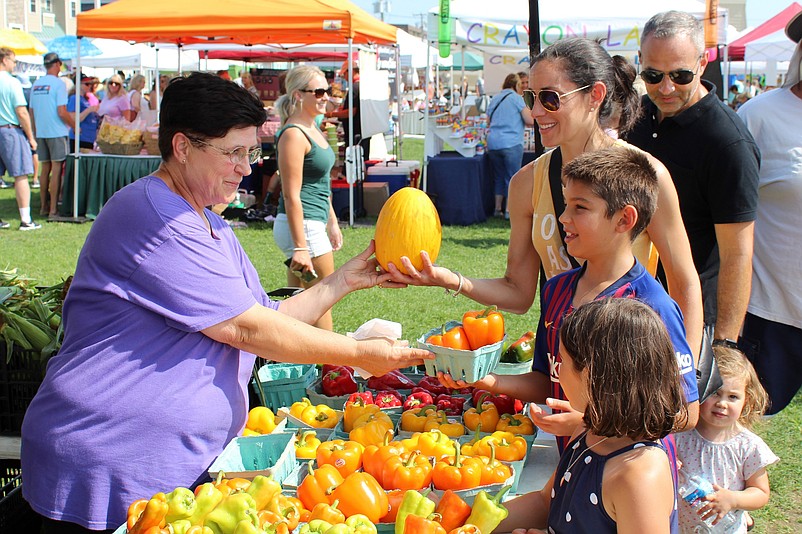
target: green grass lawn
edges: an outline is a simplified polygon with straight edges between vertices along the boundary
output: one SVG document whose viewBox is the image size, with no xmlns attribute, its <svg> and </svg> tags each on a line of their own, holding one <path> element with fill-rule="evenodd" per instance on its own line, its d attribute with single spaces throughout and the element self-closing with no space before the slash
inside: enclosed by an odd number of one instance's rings
<svg viewBox="0 0 802 534">
<path fill-rule="evenodd" d="M 73 273 L 77 259 L 91 224 L 43 223 L 43 229 L 33 232 L 18 232 L 19 218 L 12 189 L 0 190 L 0 218 L 12 224 L 10 229 L 0 231 L 0 267 L 18 268 L 20 273 L 34 278 L 43 284 L 53 284 Z M 452 298 L 435 288 L 412 288 L 396 290 L 374 288 L 349 295 L 334 307 L 334 330 L 343 333 L 352 331 L 365 321 L 376 317 L 399 322 L 407 339 L 413 339 L 448 320 L 459 318 L 465 310 L 476 308 L 475 303 L 463 297 Z M 757 519 L 755 532 L 778 534 L 802 532 L 802 462 L 799 452 L 802 441 L 802 393 L 786 410 L 762 424 L 758 431 L 782 461 L 770 469 L 772 496 L 768 506 L 752 515 Z M 469 277 L 494 277 L 502 275 L 505 269 L 509 227 L 508 221 L 493 219 L 485 223 L 466 227 L 443 227 L 443 242 L 438 263 L 458 271 Z M 260 275 L 263 286 L 268 290 L 286 285 L 283 257 L 273 241 L 271 227 L 265 223 L 250 223 L 248 228 L 234 230 Z M 334 256 L 338 265 L 364 249 L 372 237 L 375 220 L 363 219 L 353 228 L 344 227 L 344 248 Z M 507 330 L 512 338 L 536 327 L 538 303 L 525 315 L 506 314 Z M 404 159 L 422 159 L 422 140 L 408 138 L 404 143 Z M 32 211 L 35 215 L 39 210 L 38 191 L 33 191 Z M 131 221 L 133 230 L 137 221 Z"/>
</svg>

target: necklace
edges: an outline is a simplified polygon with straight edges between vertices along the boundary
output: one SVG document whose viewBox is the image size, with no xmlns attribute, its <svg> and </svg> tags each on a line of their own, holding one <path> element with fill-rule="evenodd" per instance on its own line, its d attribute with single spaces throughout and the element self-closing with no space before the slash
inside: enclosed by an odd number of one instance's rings
<svg viewBox="0 0 802 534">
<path fill-rule="evenodd" d="M 568 466 L 561 480 L 560 485 L 569 482 L 571 478 L 571 469 L 580 458 L 588 451 L 609 439 L 608 435 L 592 445 L 586 447 L 575 459 L 576 451 L 576 447 L 575 447 L 571 457 L 571 461 Z M 575 443 L 578 447 L 579 442 Z M 587 436 L 587 433 L 584 435 Z"/>
</svg>

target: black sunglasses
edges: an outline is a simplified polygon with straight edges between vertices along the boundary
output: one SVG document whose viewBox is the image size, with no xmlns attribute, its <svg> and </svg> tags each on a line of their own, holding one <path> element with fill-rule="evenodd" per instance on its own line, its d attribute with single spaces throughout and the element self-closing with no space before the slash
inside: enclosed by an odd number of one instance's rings
<svg viewBox="0 0 802 534">
<path fill-rule="evenodd" d="M 523 97 L 525 104 L 529 109 L 533 109 L 536 100 L 540 102 L 541 106 L 548 112 L 555 112 L 561 108 L 561 99 L 564 97 L 591 87 L 590 84 L 562 94 L 554 90 L 548 89 L 544 89 L 536 92 L 528 89 L 523 91 Z"/>
<path fill-rule="evenodd" d="M 112 81 L 107 83 L 109 84 L 107 85 L 114 86 L 120 86 L 122 85 L 118 82 Z"/>
<path fill-rule="evenodd" d="M 312 90 L 313 89 L 303 89 L 299 91 L 307 93 L 314 93 L 316 98 L 321 98 L 325 95 L 332 96 L 332 87 L 326 88 L 320 88 Z"/>
<path fill-rule="evenodd" d="M 672 83 L 679 85 L 686 85 L 691 83 L 696 75 L 697 71 L 686 69 L 678 69 L 668 72 L 659 71 L 654 69 L 645 69 L 639 74 L 646 84 L 660 84 L 667 73 Z M 701 56 L 696 60 L 698 61 L 703 57 Z"/>
</svg>

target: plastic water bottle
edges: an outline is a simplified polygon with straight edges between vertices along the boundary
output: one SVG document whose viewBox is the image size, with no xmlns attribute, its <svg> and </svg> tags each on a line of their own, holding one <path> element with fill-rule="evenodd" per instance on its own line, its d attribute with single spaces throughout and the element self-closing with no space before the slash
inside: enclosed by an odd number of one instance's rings
<svg viewBox="0 0 802 534">
<path fill-rule="evenodd" d="M 706 479 L 698 475 L 687 477 L 680 469 L 679 474 L 679 487 L 678 492 L 680 497 L 696 512 L 707 504 L 705 497 L 715 492 L 711 483 Z M 734 526 L 738 524 L 738 520 L 733 512 L 729 511 L 716 525 L 712 524 L 715 516 L 703 520 L 703 524 L 696 527 L 695 532 L 700 534 L 709 533 L 725 533 L 730 531 Z"/>
</svg>

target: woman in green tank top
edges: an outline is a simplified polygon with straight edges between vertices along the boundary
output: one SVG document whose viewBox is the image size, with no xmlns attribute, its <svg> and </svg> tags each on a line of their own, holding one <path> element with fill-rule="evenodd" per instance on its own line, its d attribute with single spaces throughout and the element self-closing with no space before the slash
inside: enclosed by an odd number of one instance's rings
<svg viewBox="0 0 802 534">
<path fill-rule="evenodd" d="M 335 155 L 316 123 L 316 117 L 324 113 L 330 90 L 324 75 L 316 66 L 299 66 L 288 72 L 285 81 L 286 93 L 276 102 L 282 121 L 282 128 L 277 134 L 277 157 L 282 189 L 274 231 L 274 239 L 288 260 L 287 282 L 289 286 L 309 287 L 334 271 L 333 251 L 342 248 L 342 234 L 331 203 L 330 172 L 335 162 Z M 332 318 L 330 310 L 315 324 L 320 328 L 332 330 Z"/>
</svg>

